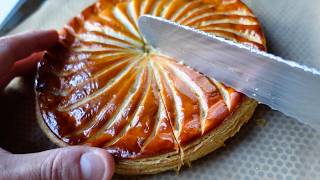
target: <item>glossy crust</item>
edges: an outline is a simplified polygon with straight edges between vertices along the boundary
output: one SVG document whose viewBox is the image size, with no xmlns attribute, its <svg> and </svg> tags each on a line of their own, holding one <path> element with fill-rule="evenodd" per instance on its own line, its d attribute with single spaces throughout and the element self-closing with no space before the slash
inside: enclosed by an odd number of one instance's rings
<svg viewBox="0 0 320 180">
<path fill-rule="evenodd" d="M 116 174 L 132 175 L 151 174 L 156 174 L 165 171 L 170 170 L 174 170 L 179 171 L 181 167 L 186 164 L 189 165 L 193 161 L 198 159 L 212 152 L 222 146 L 227 139 L 235 135 L 240 129 L 251 117 L 254 111 L 257 106 L 257 102 L 249 98 L 245 98 L 237 110 L 230 116 L 217 128 L 213 131 L 194 142 L 185 147 L 181 151 L 184 153 L 174 152 L 147 158 L 143 158 L 135 160 L 118 160 L 116 163 Z M 41 115 L 39 110 L 39 106 L 36 106 L 37 110 L 37 117 L 38 123 L 49 139 L 60 147 L 65 147 L 69 145 L 59 139 L 55 136 L 44 122 Z"/>
<path fill-rule="evenodd" d="M 185 147 L 181 150 L 183 153 L 176 155 L 168 154 L 151 158 L 147 158 L 139 160 L 123 160 L 118 162 L 116 172 L 120 174 L 132 175 L 141 174 L 155 174 L 164 171 L 172 169 L 179 171 L 182 165 L 190 165 L 192 161 L 196 160 L 212 152 L 220 147 L 224 145 L 224 141 L 236 134 L 245 122 L 246 122 L 250 119 L 257 105 L 257 103 L 251 99 L 247 98 L 242 102 L 240 107 L 218 127 L 213 131 Z"/>
<path fill-rule="evenodd" d="M 142 14 L 153 14 L 186 25 L 261 49 L 265 51 L 265 39 L 258 22 L 252 13 L 244 4 L 237 0 L 197 0 L 193 1 L 181 0 L 122 0 L 101 0 L 84 11 L 79 17 L 75 17 L 61 32 L 61 44 L 49 51 L 39 65 L 36 83 L 37 118 L 41 127 L 51 140 L 60 146 L 75 145 L 79 144 L 102 147 L 114 155 L 117 161 L 116 172 L 120 174 L 152 174 L 171 169 L 179 169 L 183 164 L 187 164 L 211 152 L 221 146 L 225 140 L 234 135 L 251 116 L 257 104 L 248 98 L 228 87 L 191 69 L 156 51 L 147 45 L 141 37 L 136 24 L 137 17 Z"/>
</svg>

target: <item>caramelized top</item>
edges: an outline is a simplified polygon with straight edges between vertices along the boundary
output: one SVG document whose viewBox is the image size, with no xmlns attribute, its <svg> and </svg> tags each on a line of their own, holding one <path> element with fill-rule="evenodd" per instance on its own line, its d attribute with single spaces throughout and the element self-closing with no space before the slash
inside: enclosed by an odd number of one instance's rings
<svg viewBox="0 0 320 180">
<path fill-rule="evenodd" d="M 241 101 L 242 95 L 232 89 L 185 66 L 170 58 L 155 51 L 146 50 L 147 46 L 140 34 L 137 24 L 137 20 L 140 15 L 147 14 L 163 17 L 181 24 L 189 26 L 235 41 L 265 50 L 265 39 L 256 18 L 244 4 L 237 0 L 101 0 L 88 8 L 79 16 L 74 18 L 61 32 L 61 44 L 49 51 L 39 65 L 38 74 L 36 81 L 36 92 L 39 110 L 44 121 L 57 138 L 69 145 L 86 144 L 105 148 L 117 158 L 134 158 L 149 157 L 166 153 L 177 152 L 184 146 L 216 128 L 229 115 L 237 108 Z"/>
</svg>

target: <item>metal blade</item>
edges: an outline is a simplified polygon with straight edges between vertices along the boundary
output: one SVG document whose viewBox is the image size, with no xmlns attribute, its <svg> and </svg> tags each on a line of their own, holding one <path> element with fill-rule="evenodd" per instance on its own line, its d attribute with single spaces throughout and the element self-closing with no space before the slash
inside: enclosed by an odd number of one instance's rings
<svg viewBox="0 0 320 180">
<path fill-rule="evenodd" d="M 160 18 L 147 15 L 140 17 L 138 24 L 145 39 L 152 47 L 157 49 L 164 54 L 183 61 L 187 65 L 225 84 L 270 107 L 309 125 L 320 131 L 320 72 L 315 69 L 307 67 L 255 49 L 250 47 L 229 41 L 189 27 L 183 26 L 177 24 Z"/>
</svg>

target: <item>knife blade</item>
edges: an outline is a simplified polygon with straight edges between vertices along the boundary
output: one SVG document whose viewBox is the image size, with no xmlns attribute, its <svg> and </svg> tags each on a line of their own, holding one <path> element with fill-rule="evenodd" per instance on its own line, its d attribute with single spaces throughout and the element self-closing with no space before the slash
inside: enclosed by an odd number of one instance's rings
<svg viewBox="0 0 320 180">
<path fill-rule="evenodd" d="M 181 25 L 161 18 L 148 15 L 139 17 L 138 24 L 141 32 L 146 41 L 155 49 L 161 53 L 183 61 L 183 63 L 204 74 L 215 79 L 260 102 L 269 106 L 273 109 L 277 110 L 304 123 L 309 125 L 315 129 L 320 130 L 320 71 L 274 55 L 258 50 L 254 48 L 218 37 L 193 28 Z"/>
</svg>

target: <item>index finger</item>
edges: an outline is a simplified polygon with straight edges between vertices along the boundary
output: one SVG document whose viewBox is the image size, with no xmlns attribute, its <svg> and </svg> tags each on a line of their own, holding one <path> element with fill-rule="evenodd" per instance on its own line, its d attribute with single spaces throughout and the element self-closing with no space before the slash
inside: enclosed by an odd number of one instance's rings
<svg viewBox="0 0 320 180">
<path fill-rule="evenodd" d="M 22 59 L 32 54 L 32 53 L 42 51 L 47 49 L 51 47 L 57 43 L 59 39 L 57 31 L 53 30 L 48 30 L 44 31 L 35 31 L 17 35 L 12 36 L 8 36 L 0 38 L 0 72 L 2 72 L 7 69 L 12 67 L 12 66 L 17 60 Z"/>
</svg>

